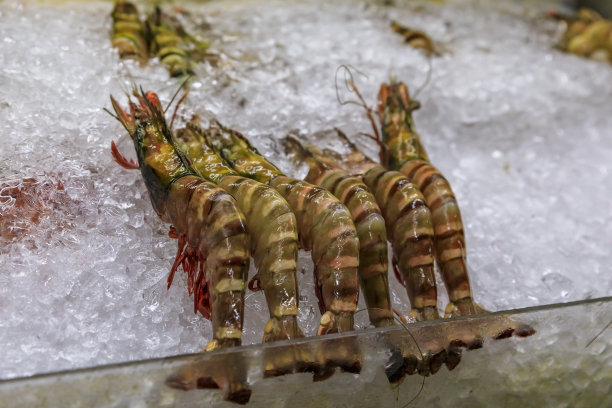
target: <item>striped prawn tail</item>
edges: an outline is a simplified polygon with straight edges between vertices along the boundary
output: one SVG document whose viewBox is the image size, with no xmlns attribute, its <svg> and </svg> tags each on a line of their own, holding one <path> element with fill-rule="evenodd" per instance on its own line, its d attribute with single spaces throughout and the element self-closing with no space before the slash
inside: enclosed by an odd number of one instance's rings
<svg viewBox="0 0 612 408">
<path fill-rule="evenodd" d="M 264 330 L 264 342 L 304 337 L 297 323 L 298 305 L 298 286 L 296 277 L 298 244 L 297 221 L 289 206 L 279 193 L 271 187 L 241 176 L 226 175 L 219 182 L 219 186 L 235 197 L 239 205 L 244 211 L 252 238 L 251 248 L 258 273 L 258 278 L 264 291 L 270 314 L 270 319 Z"/>
<path fill-rule="evenodd" d="M 458 203 L 449 183 L 439 171 L 425 160 L 410 160 L 401 167 L 400 172 L 413 182 L 423 194 L 432 215 L 434 234 L 435 255 L 446 287 L 449 295 L 450 303 L 446 309 L 445 316 L 460 316 L 476 314 L 485 311 L 480 306 L 473 302 L 467 268 L 464 230 Z"/>
<path fill-rule="evenodd" d="M 433 320 L 439 318 L 437 307 L 437 291 L 434 270 L 434 235 L 431 214 L 426 204 L 425 199 L 416 186 L 400 173 L 395 171 L 388 171 L 381 166 L 375 166 L 364 175 L 364 181 L 374 194 L 380 206 L 386 221 L 389 239 L 392 244 L 394 253 L 393 260 L 398 278 L 406 288 L 412 307 L 411 316 L 418 320 Z"/>
<path fill-rule="evenodd" d="M 354 327 L 354 313 L 357 307 L 358 291 L 357 269 L 359 264 L 359 243 L 356 230 L 346 207 L 328 191 L 307 182 L 284 176 L 278 176 L 271 180 L 271 184 L 287 201 L 295 213 L 300 233 L 300 241 L 303 247 L 312 250 L 312 258 L 315 265 L 315 280 L 322 316 L 318 334 L 322 334 L 352 331 Z"/>
<path fill-rule="evenodd" d="M 204 263 L 200 266 L 193 266 L 194 270 L 189 277 L 189 286 L 196 295 L 195 307 L 211 320 L 213 329 L 213 339 L 206 348 L 207 351 L 224 347 L 241 345 L 244 310 L 244 299 L 250 259 L 249 242 L 245 218 L 238 208 L 234 199 L 219 187 L 196 176 L 184 176 L 172 183 L 168 192 L 166 212 L 178 235 L 185 237 L 188 246 L 186 251 L 192 255 L 187 264 Z M 208 300 L 203 302 L 202 296 L 207 296 Z"/>
<path fill-rule="evenodd" d="M 312 146 L 305 147 L 294 136 L 288 136 L 283 140 L 287 151 L 296 153 L 299 160 L 307 163 L 310 170 L 305 180 L 320 186 L 328 190 L 348 208 L 356 228 L 359 241 L 359 266 L 358 273 L 361 287 L 368 311 L 370 322 L 377 327 L 391 326 L 395 324 L 391 305 L 388 278 L 387 234 L 383 217 L 374 197 L 359 177 L 352 176 L 346 171 L 338 166 L 332 157 L 324 154 Z"/>
<path fill-rule="evenodd" d="M 316 183 L 334 194 L 349 210 L 357 231 L 357 235 L 359 239 L 359 276 L 362 290 L 368 310 L 369 317 L 372 324 L 377 327 L 390 326 L 395 324 L 390 299 L 388 279 L 387 232 L 385 225 L 385 221 L 376 200 L 361 179 L 352 176 L 342 170 L 330 170 Z"/>
</svg>

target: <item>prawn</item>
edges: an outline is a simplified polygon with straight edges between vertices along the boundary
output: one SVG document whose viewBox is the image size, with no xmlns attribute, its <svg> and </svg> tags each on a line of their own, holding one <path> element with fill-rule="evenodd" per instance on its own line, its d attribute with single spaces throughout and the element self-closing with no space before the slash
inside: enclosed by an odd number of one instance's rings
<svg viewBox="0 0 612 408">
<path fill-rule="evenodd" d="M 434 232 L 434 254 L 449 296 L 450 301 L 445 310 L 445 317 L 463 316 L 487 312 L 473 301 L 467 269 L 464 232 L 458 205 L 449 183 L 436 168 L 431 165 L 414 126 L 412 112 L 420 107 L 420 103 L 410 98 L 407 87 L 402 82 L 392 82 L 391 85 L 383 84 L 378 95 L 378 115 L 382 130 L 382 138 L 379 133 L 373 115 L 353 81 L 349 71 L 347 87 L 357 95 L 373 127 L 375 136 L 371 136 L 380 147 L 380 159 L 385 167 L 398 170 L 417 186 L 422 193 L 431 212 Z M 534 334 L 536 330 L 525 324 L 517 324 L 509 320 L 507 329 L 498 333 L 494 338 L 500 339 L 515 335 L 519 337 L 526 337 Z M 455 341 L 453 347 L 465 346 L 469 348 L 479 347 L 480 338 L 468 343 L 462 340 Z"/>
<path fill-rule="evenodd" d="M 464 230 L 458 203 L 449 183 L 439 170 L 432 166 L 415 129 L 412 112 L 420 107 L 419 103 L 410 98 L 407 86 L 401 82 L 392 82 L 381 86 L 378 96 L 378 115 L 382 131 L 382 139 L 377 140 L 381 148 L 381 160 L 387 167 L 398 170 L 414 183 L 422 193 L 431 212 L 434 232 L 434 254 L 449 296 L 450 301 L 445 310 L 445 317 L 464 316 L 488 312 L 473 300 L 469 280 L 466 257 Z M 536 331 L 527 324 L 518 323 L 508 320 L 506 328 L 498 332 L 493 338 L 500 339 L 512 336 L 525 337 L 533 335 Z M 462 340 L 455 341 L 455 347 L 466 346 L 470 348 L 477 346 L 481 340 L 477 338 L 468 345 Z"/>
<path fill-rule="evenodd" d="M 191 54 L 196 51 L 202 51 L 209 47 L 208 43 L 198 41 L 186 33 L 184 29 L 179 23 L 162 12 L 160 7 L 156 6 L 154 12 L 147 18 L 146 25 L 151 49 L 151 53 L 157 56 L 170 73 L 171 77 L 180 77 L 193 75 L 193 63 L 191 58 Z"/>
<path fill-rule="evenodd" d="M 381 314 L 392 319 L 392 309 L 389 299 L 385 305 L 379 293 L 384 289 L 388 296 L 389 290 L 387 272 L 386 237 L 392 242 L 394 251 L 393 264 L 397 278 L 406 287 L 412 306 L 410 316 L 419 321 L 438 319 L 436 285 L 433 267 L 432 246 L 433 233 L 429 211 L 422 200 L 414 199 L 418 191 L 404 176 L 397 172 L 390 172 L 365 158 L 351 143 L 352 151 L 350 155 L 354 164 L 359 164 L 361 173 L 365 167 L 369 169 L 362 178 L 351 175 L 339 165 L 343 160 L 327 150 L 325 154 L 312 146 L 305 147 L 289 136 L 285 141 L 311 166 L 307 179 L 312 177 L 318 184 L 328 189 L 344 201 L 354 218 L 360 240 L 360 272 L 363 258 L 371 259 L 380 273 L 372 277 L 362 277 L 362 286 L 365 296 L 368 312 L 375 311 L 374 317 L 379 317 L 378 326 L 396 324 L 379 319 Z M 422 375 L 435 374 L 445 362 L 450 371 L 460 362 L 460 350 L 451 346 L 447 350 L 441 348 L 421 354 L 420 359 L 413 355 L 410 347 L 404 344 L 401 348 L 393 345 L 390 367 L 387 371 L 390 383 L 396 383 L 406 374 L 412 374 L 417 370 Z M 384 257 L 374 258 L 369 247 L 374 247 L 381 251 L 384 247 Z M 369 295 L 373 288 L 379 290 L 378 297 Z M 338 134 L 348 141 L 342 132 L 336 130 Z M 398 361 L 397 351 L 403 356 Z M 380 172 L 384 172 L 386 177 L 380 177 Z M 394 174 L 399 181 L 389 177 Z M 372 265 L 366 264 L 367 269 L 372 269 Z M 376 325 L 371 313 L 370 320 Z M 384 287 L 381 280 L 384 276 Z"/>
<path fill-rule="evenodd" d="M 401 82 L 393 82 L 389 85 L 383 83 L 378 94 L 378 115 L 381 125 L 382 137 L 379 141 L 381 148 L 381 161 L 385 167 L 398 171 L 406 176 L 422 193 L 431 212 L 433 222 L 435 255 L 439 267 L 449 296 L 450 302 L 445 311 L 445 317 L 472 315 L 486 311 L 473 301 L 467 268 L 465 242 L 462 219 L 457 201 L 448 181 L 430 162 L 419 136 L 415 129 L 412 112 L 420 107 L 419 103 L 411 99 L 406 85 Z"/>
<path fill-rule="evenodd" d="M 112 46 L 117 49 L 121 58 L 131 58 L 139 61 L 141 65 L 144 65 L 148 59 L 148 49 L 144 26 L 140 20 L 137 8 L 133 3 L 125 1 L 116 1 L 111 15 L 113 20 L 112 33 Z"/>
<path fill-rule="evenodd" d="M 424 216 L 428 211 L 428 206 L 422 203 L 427 199 L 408 178 L 396 171 L 389 171 L 367 157 L 340 131 L 336 129 L 338 135 L 350 148 L 349 155 L 341 155 L 326 148 L 320 154 L 327 156 L 329 161 L 340 163 L 354 173 L 362 174 L 364 182 L 377 198 L 387 225 L 394 251 L 394 261 L 406 257 L 410 260 L 406 265 L 400 261 L 395 268 L 397 277 L 406 287 L 412 305 L 411 316 L 418 320 L 433 320 L 439 318 L 437 310 L 437 295 L 432 256 L 435 252 L 435 236 L 434 225 L 430 216 Z M 393 355 L 387 372 L 390 381 L 394 382 L 402 378 L 402 373 L 411 374 L 416 370 L 422 375 L 435 374 L 444 363 L 450 371 L 461 361 L 462 347 L 471 350 L 482 347 L 483 339 L 479 334 L 469 333 L 457 333 L 457 338 L 449 337 L 449 341 L 445 346 L 441 343 L 431 344 L 433 348 L 422 352 L 421 359 L 411 354 L 409 345 L 405 344 L 398 349 L 403 357 L 403 362 Z M 526 337 L 534 334 L 535 330 L 527 324 L 507 320 L 502 322 L 503 328 L 496 327 L 492 335 L 494 339 L 502 339 L 511 336 Z M 406 223 L 403 217 L 412 218 L 408 224 L 414 229 L 404 227 Z M 398 272 L 408 269 L 408 273 L 404 273 L 400 276 Z M 401 243 L 396 245 L 398 235 Z"/>
<path fill-rule="evenodd" d="M 172 224 L 170 235 L 179 239 L 178 251 L 168 279 L 169 288 L 179 264 L 187 272 L 189 293 L 194 295 L 194 310 L 212 321 L 213 339 L 206 347 L 206 351 L 240 345 L 242 336 L 245 291 L 250 257 L 246 220 L 232 197 L 220 188 L 198 176 L 190 166 L 188 160 L 177 147 L 164 119 L 158 97 L 154 92 L 132 92 L 140 104 L 129 101 L 129 113 L 123 110 L 115 99 L 111 96 L 112 105 L 118 119 L 133 139 L 138 159 L 138 165 L 120 155 L 113 142 L 111 146 L 114 159 L 122 166 L 129 169 L 140 169 L 154 209 L 161 219 Z"/>
<path fill-rule="evenodd" d="M 604 19 L 599 14 L 592 10 L 585 8 L 581 8 L 575 17 L 568 17 L 552 12 L 548 13 L 554 18 L 564 21 L 566 25 L 566 29 L 558 46 L 563 51 L 595 60 L 612 62 L 612 21 Z"/>
<path fill-rule="evenodd" d="M 370 320 L 375 327 L 382 327 L 395 325 L 390 299 L 388 277 L 387 233 L 383 217 L 374 197 L 360 178 L 352 176 L 342 168 L 326 160 L 321 156 L 314 153 L 312 149 L 304 147 L 298 140 L 291 136 L 287 136 L 284 141 L 287 149 L 296 153 L 300 159 L 306 162 L 310 170 L 305 180 L 325 188 L 342 201 L 349 210 L 357 231 L 360 246 L 359 255 L 359 272 L 360 284 L 367 307 Z"/>
<path fill-rule="evenodd" d="M 251 249 L 258 273 L 248 286 L 253 290 L 263 288 L 269 309 L 270 319 L 265 327 L 263 342 L 304 337 L 297 321 L 298 305 L 298 288 L 296 275 L 298 247 L 297 222 L 291 208 L 278 192 L 271 187 L 254 180 L 241 176 L 220 158 L 208 143 L 205 136 L 206 131 L 201 128 L 197 120 L 192 120 L 186 127 L 176 132 L 176 142 L 191 162 L 194 169 L 204 178 L 216 184 L 232 195 L 245 215 L 248 228 L 251 234 Z"/>
<path fill-rule="evenodd" d="M 422 50 L 426 56 L 440 56 L 441 54 L 437 49 L 432 39 L 422 31 L 414 29 L 401 25 L 395 21 L 392 21 L 390 26 L 393 31 L 403 37 L 405 42 L 415 49 Z"/>
<path fill-rule="evenodd" d="M 347 155 L 340 155 L 328 149 L 319 151 L 309 145 L 309 149 L 321 159 L 331 163 L 339 163 L 353 174 L 360 175 L 367 188 L 374 194 L 386 222 L 388 237 L 393 249 L 393 269 L 398 280 L 406 289 L 411 304 L 410 317 L 418 321 L 435 320 L 440 318 L 437 308 L 437 289 L 434 271 L 433 244 L 433 230 L 430 212 L 421 193 L 407 178 L 397 171 L 389 171 L 366 156 L 354 145 L 342 131 L 336 128 L 336 133 L 351 150 Z M 423 350 L 419 358 L 413 354 L 411 346 L 398 339 L 400 347 L 392 347 L 392 354 L 387 371 L 389 382 L 395 383 L 401 380 L 405 374 L 409 375 L 417 371 L 424 376 L 436 373 L 444 363 L 450 371 L 461 361 L 461 348 L 452 342 L 445 346 L 435 344 L 431 350 Z M 477 347 L 478 339 L 466 347 Z"/>
<path fill-rule="evenodd" d="M 335 197 L 328 191 L 307 182 L 286 176 L 277 167 L 267 160 L 238 132 L 227 128 L 216 122 L 216 127 L 211 127 L 207 137 L 213 147 L 239 174 L 270 185 L 283 196 L 296 216 L 301 247 L 310 250 L 315 268 L 315 287 L 322 315 L 317 333 L 319 335 L 352 331 L 354 327 L 354 315 L 357 305 L 359 287 L 357 270 L 359 263 L 359 242 L 356 229 L 351 218 L 349 210 Z M 322 371 L 315 379 L 326 378 L 332 366 L 340 366 L 344 371 L 360 372 L 361 363 L 354 348 L 345 344 L 346 348 L 330 348 L 323 358 Z"/>
<path fill-rule="evenodd" d="M 374 198 L 385 222 L 388 237 L 393 249 L 393 266 L 397 279 L 406 288 L 411 304 L 410 316 L 418 321 L 438 319 L 437 302 L 437 291 L 434 270 L 433 247 L 433 230 L 431 216 L 423 196 L 413 183 L 399 172 L 387 170 L 364 155 L 348 138 L 344 133 L 336 128 L 336 133 L 350 149 L 350 153 L 343 157 L 327 149 L 320 151 L 310 145 L 307 150 L 321 162 L 332 163 L 340 163 L 353 174 L 361 175 L 362 183 Z"/>
</svg>

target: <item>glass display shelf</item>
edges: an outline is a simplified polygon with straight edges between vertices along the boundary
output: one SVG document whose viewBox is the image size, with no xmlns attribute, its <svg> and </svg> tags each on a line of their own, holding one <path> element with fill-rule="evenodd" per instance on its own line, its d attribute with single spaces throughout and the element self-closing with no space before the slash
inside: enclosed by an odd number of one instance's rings
<svg viewBox="0 0 612 408">
<path fill-rule="evenodd" d="M 612 337 L 609 330 L 612 317 L 612 297 L 485 314 L 478 316 L 412 324 L 345 334 L 250 346 L 213 352 L 183 355 L 46 374 L 0 382 L 0 400 L 4 407 L 45 406 L 80 407 L 234 407 L 245 403 L 250 407 L 392 407 L 415 406 L 448 407 L 509 406 L 538 407 L 579 407 L 612 406 Z M 452 371 L 434 362 L 440 351 L 456 363 L 460 350 L 461 360 Z M 305 356 L 317 368 L 288 364 L 297 356 Z M 435 365 L 440 370 L 433 375 L 423 376 Z M 333 363 L 326 356 L 344 356 Z M 412 369 L 414 374 L 398 378 Z M 536 331 L 527 337 L 516 336 L 530 334 L 530 328 Z M 417 366 L 408 367 L 413 360 Z"/>
</svg>

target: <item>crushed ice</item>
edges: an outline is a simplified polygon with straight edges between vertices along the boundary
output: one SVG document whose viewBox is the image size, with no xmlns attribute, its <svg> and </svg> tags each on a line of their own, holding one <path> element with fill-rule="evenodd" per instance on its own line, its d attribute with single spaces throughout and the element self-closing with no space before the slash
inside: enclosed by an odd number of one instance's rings
<svg viewBox="0 0 612 408">
<path fill-rule="evenodd" d="M 609 180 L 612 152 L 611 128 L 612 72 L 609 66 L 556 52 L 549 25 L 510 6 L 500 12 L 446 2 L 445 6 L 419 5 L 400 8 L 352 3 L 315 2 L 286 5 L 207 4 L 184 6 L 194 13 L 185 19 L 190 28 L 213 39 L 213 46 L 221 55 L 218 67 L 201 63 L 180 118 L 196 113 L 239 129 L 288 174 L 304 176 L 304 170 L 286 157 L 276 140 L 294 128 L 307 135 L 336 126 L 351 134 L 371 131 L 362 108 L 338 104 L 333 75 L 340 64 L 350 64 L 365 74 L 355 77 L 365 98 L 373 104 L 378 86 L 392 75 L 406 81 L 413 92 L 426 81 L 429 65 L 420 53 L 408 47 L 387 27 L 391 19 L 425 30 L 449 51 L 432 61 L 431 81 L 418 97 L 423 106 L 415 115 L 416 124 L 432 160 L 451 181 L 462 209 L 474 296 L 486 309 L 501 310 L 612 294 L 609 270 L 612 243 Z M 211 336 L 209 323 L 195 314 L 182 275 L 167 292 L 166 280 L 177 245 L 167 235 L 168 228 L 154 214 L 139 172 L 123 170 L 112 161 L 108 145 L 114 139 L 128 158 L 134 151 L 118 122 L 101 109 L 109 106 L 109 93 L 121 98 L 134 82 L 159 93 L 166 104 L 178 86 L 156 59 L 144 68 L 121 61 L 110 47 L 110 3 L 72 3 L 4 2 L 0 4 L 2 51 L 0 55 L 0 184 L 34 178 L 54 200 L 33 222 L 26 221 L 27 238 L 3 243 L 0 252 L 0 344 L 4 353 L 0 363 L 0 378 L 201 350 Z M 313 291 L 311 261 L 305 253 L 300 254 L 300 319 L 306 332 L 313 335 L 319 314 Z M 258 343 L 268 314 L 262 293 L 247 293 L 245 343 Z M 400 311 L 408 312 L 406 292 L 394 281 L 393 298 Z M 372 157 L 377 147 L 363 135 L 355 140 Z M 13 204 L 0 193 L 0 213 L 9 214 Z M 367 325 L 365 313 L 359 314 L 359 328 Z M 52 190 L 60 181 L 64 190 Z M 442 292 L 440 308 L 447 302 Z"/>
</svg>

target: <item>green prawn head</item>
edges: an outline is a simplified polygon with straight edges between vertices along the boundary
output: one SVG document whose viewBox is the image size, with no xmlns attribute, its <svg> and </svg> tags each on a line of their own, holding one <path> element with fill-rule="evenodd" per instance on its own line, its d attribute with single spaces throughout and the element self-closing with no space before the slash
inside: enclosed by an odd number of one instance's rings
<svg viewBox="0 0 612 408">
<path fill-rule="evenodd" d="M 418 134 L 415 129 L 412 112 L 420 108 L 420 102 L 411 99 L 407 86 L 401 82 L 391 82 L 390 86 L 385 83 L 381 86 L 378 96 L 378 114 L 382 129 L 382 141 L 384 145 L 381 153 L 381 159 L 384 165 L 392 169 L 399 169 L 404 162 L 417 158 L 429 161 L 427 155 L 422 145 Z"/>
<path fill-rule="evenodd" d="M 224 159 L 242 176 L 251 178 L 262 183 L 267 183 L 275 177 L 282 174 L 281 170 L 274 165 L 262 156 L 249 142 L 243 135 L 236 131 L 223 126 L 217 121 L 215 121 L 216 126 L 210 128 L 207 138 L 211 145 L 220 156 Z"/>
<path fill-rule="evenodd" d="M 138 104 L 129 100 L 129 113 L 124 110 L 111 95 L 111 101 L 117 118 L 128 132 L 133 141 L 138 159 L 138 165 L 128 160 L 119 153 L 113 142 L 111 145 L 111 151 L 115 161 L 123 167 L 130 169 L 140 169 L 156 212 L 163 218 L 165 213 L 165 203 L 170 185 L 179 178 L 194 173 L 188 160 L 176 146 L 165 120 L 159 99 L 155 93 L 134 90 L 133 94 L 137 98 Z"/>
</svg>

